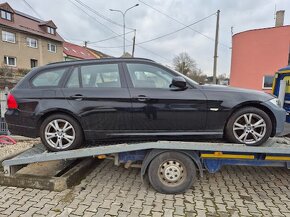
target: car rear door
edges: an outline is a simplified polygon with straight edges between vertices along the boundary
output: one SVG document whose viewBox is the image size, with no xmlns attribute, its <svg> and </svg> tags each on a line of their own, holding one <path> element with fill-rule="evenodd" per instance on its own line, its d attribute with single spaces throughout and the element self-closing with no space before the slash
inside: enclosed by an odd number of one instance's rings
<svg viewBox="0 0 290 217">
<path fill-rule="evenodd" d="M 135 134 L 141 133 L 142 134 L 147 133 L 152 134 L 156 133 L 160 135 L 162 132 L 166 135 L 171 132 L 183 134 L 186 132 L 190 134 L 195 134 L 195 132 L 200 132 L 204 130 L 206 119 L 206 97 L 199 89 L 192 87 L 182 91 L 175 91 L 168 87 L 170 86 L 172 79 L 176 75 L 162 67 L 155 64 L 126 62 L 124 65 L 125 70 L 132 102 L 132 127 L 135 131 Z"/>
<path fill-rule="evenodd" d="M 63 88 L 63 92 L 66 98 L 75 110 L 78 115 L 82 120 L 84 124 L 84 130 L 88 138 L 100 138 L 100 137 L 115 133 L 119 133 L 130 129 L 131 121 L 130 117 L 131 104 L 129 92 L 119 63 L 115 62 L 116 63 L 99 63 L 76 66 L 72 69 L 71 73 L 67 80 L 65 87 Z"/>
</svg>

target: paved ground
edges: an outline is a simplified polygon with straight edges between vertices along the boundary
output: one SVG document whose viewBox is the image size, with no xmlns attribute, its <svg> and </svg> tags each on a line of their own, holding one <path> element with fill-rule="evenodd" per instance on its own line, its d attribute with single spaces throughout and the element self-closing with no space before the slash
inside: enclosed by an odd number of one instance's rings
<svg viewBox="0 0 290 217">
<path fill-rule="evenodd" d="M 66 190 L 62 192 L 51 192 L 43 190 L 28 189 L 0 186 L 0 216 L 100 216 L 189 216 L 290 216 L 290 173 L 287 169 L 275 168 L 232 167 L 225 167 L 221 172 L 214 174 L 210 174 L 206 173 L 205 177 L 197 179 L 194 186 L 184 194 L 176 195 L 164 195 L 156 192 L 147 184 L 142 184 L 139 169 L 126 169 L 114 166 L 110 160 L 104 160 L 81 184 L 70 190 Z"/>
</svg>

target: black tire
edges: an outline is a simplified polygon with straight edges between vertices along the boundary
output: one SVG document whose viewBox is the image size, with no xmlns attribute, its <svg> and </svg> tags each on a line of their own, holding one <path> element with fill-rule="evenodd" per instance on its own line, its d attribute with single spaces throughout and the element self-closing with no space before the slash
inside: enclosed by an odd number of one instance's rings
<svg viewBox="0 0 290 217">
<path fill-rule="evenodd" d="M 40 137 L 43 144 L 45 145 L 48 150 L 53 151 L 62 151 L 75 149 L 79 147 L 83 142 L 83 134 L 82 129 L 78 122 L 73 118 L 67 115 L 63 114 L 53 114 L 45 119 L 41 125 L 40 130 Z M 70 130 L 70 132 L 74 132 L 74 140 L 73 138 L 71 144 L 68 143 L 70 142 L 66 143 L 69 144 L 66 148 L 65 146 L 62 148 L 56 148 L 52 146 L 46 138 L 45 135 L 45 131 L 49 124 L 50 123 L 55 120 L 59 120 L 60 121 L 62 120 L 68 122 L 72 127 Z M 67 141 L 64 139 L 62 139 L 62 141 Z"/>
<path fill-rule="evenodd" d="M 161 193 L 170 194 L 175 194 L 182 193 L 192 186 L 194 179 L 196 176 L 196 167 L 193 161 L 190 157 L 185 154 L 178 152 L 164 152 L 154 158 L 151 162 L 148 169 L 148 173 L 149 181 L 153 188 L 157 191 Z M 174 181 L 170 183 L 166 177 L 164 180 L 164 171 L 168 171 L 171 167 L 167 166 L 167 170 L 164 170 L 163 165 L 168 163 L 170 161 L 174 168 L 178 167 L 179 168 L 178 172 L 183 170 L 182 174 L 182 178 L 181 178 L 174 183 Z M 183 166 L 181 169 L 179 165 Z M 175 161 L 175 166 L 174 164 Z M 170 175 L 175 176 L 170 174 Z M 170 178 L 172 177 L 167 177 Z"/>
<path fill-rule="evenodd" d="M 225 130 L 225 136 L 230 142 L 235 143 L 243 143 L 250 146 L 259 146 L 266 142 L 270 136 L 272 132 L 273 125 L 269 115 L 262 110 L 255 107 L 244 107 L 237 111 L 232 114 L 227 123 Z M 249 129 L 245 128 L 244 127 L 244 131 L 240 129 L 240 134 L 234 132 L 234 124 L 240 117 L 244 115 L 249 115 L 247 114 L 252 114 L 258 118 L 262 118 L 264 120 L 265 126 L 266 124 L 265 129 L 258 129 L 257 127 L 257 130 L 261 130 L 260 135 L 264 135 L 256 141 L 254 141 L 256 136 L 254 136 L 252 132 L 254 131 L 253 125 L 249 124 L 251 125 Z M 249 141 L 244 142 L 240 141 L 237 137 L 241 134 L 246 133 L 246 129 L 250 131 L 249 135 L 248 133 L 250 139 L 253 138 L 251 142 Z"/>
</svg>

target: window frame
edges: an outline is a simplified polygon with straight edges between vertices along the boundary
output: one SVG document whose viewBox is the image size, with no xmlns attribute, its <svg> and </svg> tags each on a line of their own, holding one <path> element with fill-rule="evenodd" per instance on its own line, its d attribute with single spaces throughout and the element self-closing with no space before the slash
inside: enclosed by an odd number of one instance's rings
<svg viewBox="0 0 290 217">
<path fill-rule="evenodd" d="M 48 45 L 48 51 L 52 53 L 57 53 L 57 45 L 49 42 Z M 51 47 L 52 45 L 55 46 L 55 51 L 51 50 Z"/>
<path fill-rule="evenodd" d="M 142 87 L 144 88 L 138 87 L 134 87 L 127 64 L 140 64 L 147 65 L 159 68 L 167 72 L 172 75 L 174 76 L 172 77 L 183 76 L 176 73 L 176 72 L 154 62 L 133 61 L 124 61 L 122 64 L 124 71 L 127 83 L 129 88 L 140 89 L 149 89 L 168 90 L 172 90 L 169 88 L 152 88 Z M 198 85 L 197 85 L 192 82 L 186 77 L 184 77 L 187 82 L 188 89 L 189 88 L 194 89 L 198 89 Z"/>
<path fill-rule="evenodd" d="M 274 75 L 263 75 L 262 85 L 262 89 L 265 90 L 271 90 L 273 85 Z M 265 85 L 265 78 L 266 76 L 271 77 L 273 77 L 272 84 L 272 86 L 271 87 L 267 87 L 263 86 Z"/>
<path fill-rule="evenodd" d="M 53 28 L 49 26 L 47 26 L 47 33 L 52 34 L 50 35 L 55 35 L 55 28 Z"/>
<path fill-rule="evenodd" d="M 114 87 L 114 89 L 127 88 L 128 88 L 128 85 L 125 77 L 123 68 L 122 63 L 115 61 L 111 61 L 113 62 L 99 62 L 74 65 L 69 71 L 67 74 L 66 78 L 64 81 L 64 83 L 63 88 L 72 89 L 74 88 L 71 88 L 67 87 L 67 82 L 68 84 L 69 79 L 75 68 L 78 68 L 78 72 L 79 78 L 80 86 L 78 89 L 96 90 L 101 89 L 113 89 L 113 87 L 95 87 L 97 88 L 89 87 L 83 87 L 82 77 L 81 72 L 81 67 L 85 66 L 96 65 L 115 64 L 119 67 L 118 68 L 120 78 L 120 82 L 121 86 L 119 87 Z"/>
<path fill-rule="evenodd" d="M 4 64 L 8 66 L 15 67 L 17 66 L 17 58 L 12 56 L 5 56 L 4 54 L 4 60 L 5 58 Z M 9 63 L 9 60 L 8 60 L 9 58 L 13 58 L 15 63 L 16 64 L 12 65 L 8 64 Z M 7 59 L 8 61 L 8 62 L 7 64 Z"/>
<path fill-rule="evenodd" d="M 0 10 L 0 14 L 1 18 L 9 21 L 12 21 L 13 18 L 11 17 L 13 16 L 11 12 L 1 9 Z M 10 19 L 8 19 L 8 13 L 10 15 Z M 1 15 L 4 14 L 4 17 Z"/>
<path fill-rule="evenodd" d="M 36 72 L 29 80 L 29 84 L 31 88 L 36 89 L 47 89 L 62 88 L 64 84 L 64 82 L 67 78 L 68 77 L 67 75 L 71 68 L 70 66 L 65 66 L 67 67 L 55 67 L 46 69 L 39 71 Z M 38 76 L 41 74 L 45 73 L 49 71 L 58 70 L 62 70 L 60 69 L 64 69 L 64 71 L 63 75 L 60 80 L 57 86 L 36 86 L 33 84 L 33 80 Z"/>
<path fill-rule="evenodd" d="M 26 39 L 26 43 L 28 47 L 36 49 L 38 48 L 38 40 L 34 38 L 28 37 Z M 30 45 L 32 45 L 31 41 L 34 40 L 35 40 L 36 44 L 36 46 L 35 47 Z"/>
<path fill-rule="evenodd" d="M 1 35 L 3 43 L 4 42 L 11 43 L 15 44 L 16 42 L 16 33 L 10 32 L 3 30 L 2 29 Z M 4 36 L 6 36 L 4 40 L 3 38 L 3 34 L 5 34 L 6 33 L 10 34 L 14 35 L 14 41 L 9 41 L 8 42 L 7 37 L 8 39 L 7 34 Z"/>
<path fill-rule="evenodd" d="M 36 59 L 30 59 L 30 64 L 31 68 L 33 68 L 37 67 L 38 65 L 38 60 Z M 33 67 L 32 66 L 32 62 L 35 61 L 36 63 L 37 64 Z"/>
</svg>

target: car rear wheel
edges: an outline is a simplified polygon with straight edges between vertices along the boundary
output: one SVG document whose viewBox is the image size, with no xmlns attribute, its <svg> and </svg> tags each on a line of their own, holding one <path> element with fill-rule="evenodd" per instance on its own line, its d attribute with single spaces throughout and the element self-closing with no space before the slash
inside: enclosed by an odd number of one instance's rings
<svg viewBox="0 0 290 217">
<path fill-rule="evenodd" d="M 150 164 L 148 170 L 148 174 L 150 183 L 154 189 L 161 193 L 166 193 L 170 194 L 181 193 L 191 187 L 196 176 L 196 167 L 192 159 L 185 154 L 177 152 L 164 152 L 153 159 Z"/>
<path fill-rule="evenodd" d="M 78 123 L 74 119 L 69 116 L 61 114 L 54 114 L 45 119 L 42 124 L 40 128 L 40 136 L 43 143 L 47 148 L 48 150 L 55 151 L 61 151 L 75 149 L 81 144 L 83 140 L 83 136 L 81 128 Z"/>
<path fill-rule="evenodd" d="M 232 115 L 229 120 L 227 124 L 225 133 L 227 138 L 230 142 L 237 143 L 242 143 L 253 146 L 258 146 L 264 143 L 270 137 L 272 130 L 272 123 L 270 118 L 263 110 L 253 107 L 246 107 L 239 110 Z"/>
</svg>

